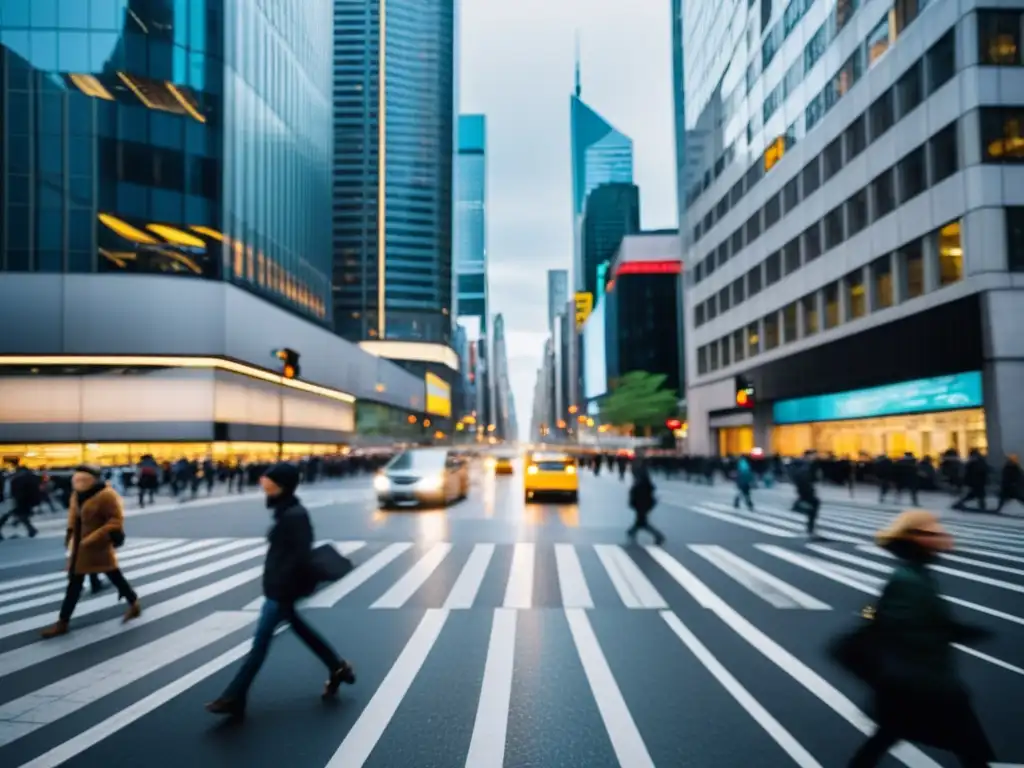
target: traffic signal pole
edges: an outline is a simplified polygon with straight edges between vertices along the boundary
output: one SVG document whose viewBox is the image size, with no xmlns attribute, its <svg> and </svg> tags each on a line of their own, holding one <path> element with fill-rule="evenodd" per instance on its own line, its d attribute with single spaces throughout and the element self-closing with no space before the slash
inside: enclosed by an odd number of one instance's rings
<svg viewBox="0 0 1024 768">
<path fill-rule="evenodd" d="M 277 433 L 277 441 L 278 445 L 277 458 L 279 462 L 283 460 L 284 430 L 285 395 L 285 380 L 298 378 L 300 373 L 299 362 L 300 354 L 291 348 L 273 349 L 271 354 L 278 362 L 281 379 L 279 386 L 279 413 Z"/>
</svg>

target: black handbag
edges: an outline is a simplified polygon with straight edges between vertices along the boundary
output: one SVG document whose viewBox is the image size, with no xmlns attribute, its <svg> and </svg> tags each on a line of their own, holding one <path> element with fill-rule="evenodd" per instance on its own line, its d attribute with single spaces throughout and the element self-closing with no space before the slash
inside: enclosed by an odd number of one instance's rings
<svg viewBox="0 0 1024 768">
<path fill-rule="evenodd" d="M 301 596 L 310 596 L 320 584 L 336 582 L 353 570 L 354 565 L 348 558 L 340 554 L 332 544 L 325 544 L 313 550 L 310 554 L 301 588 Z"/>
<path fill-rule="evenodd" d="M 844 633 L 830 643 L 828 648 L 829 654 L 843 669 L 862 681 L 872 686 L 878 684 L 881 671 L 881 663 L 884 651 L 881 645 L 878 627 L 874 620 L 875 611 L 874 607 L 868 606 L 861 613 L 862 621 L 852 630 Z"/>
</svg>

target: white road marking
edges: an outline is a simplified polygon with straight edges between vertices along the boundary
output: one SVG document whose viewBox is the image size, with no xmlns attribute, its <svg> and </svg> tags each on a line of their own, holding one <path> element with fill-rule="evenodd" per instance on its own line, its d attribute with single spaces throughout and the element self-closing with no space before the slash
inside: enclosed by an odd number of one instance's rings
<svg viewBox="0 0 1024 768">
<path fill-rule="evenodd" d="M 350 573 L 336 583 L 332 584 L 316 593 L 305 603 L 306 607 L 315 608 L 331 608 L 341 600 L 412 547 L 411 542 L 393 543 L 358 566 Z"/>
<path fill-rule="evenodd" d="M 515 544 L 509 577 L 504 598 L 504 607 L 511 608 L 527 609 L 532 606 L 535 562 L 535 545 L 531 543 L 520 542 Z"/>
<path fill-rule="evenodd" d="M 450 610 L 472 608 L 473 604 L 480 589 L 488 567 L 496 549 L 493 543 L 475 544 L 471 554 L 455 582 L 445 602 L 443 607 Z"/>
<path fill-rule="evenodd" d="M 584 576 L 581 563 L 573 545 L 564 543 L 555 543 L 555 550 L 556 564 L 563 606 L 567 608 L 593 608 L 594 604 Z"/>
<path fill-rule="evenodd" d="M 595 551 L 625 607 L 633 609 L 666 609 L 668 605 L 654 586 L 624 550 L 617 545 L 603 544 L 594 544 Z"/>
<path fill-rule="evenodd" d="M 466 762 L 466 768 L 502 768 L 505 754 L 507 729 L 513 678 L 517 617 L 516 610 L 497 608 L 494 614 L 483 678 L 476 716 Z"/>
<path fill-rule="evenodd" d="M 334 547 L 342 556 L 347 556 L 363 548 L 367 543 L 363 541 L 342 541 L 338 542 L 334 542 Z M 265 597 L 261 595 L 246 605 L 242 610 L 251 611 L 260 611 L 265 601 Z M 332 542 L 325 540 L 316 542 L 314 546 L 318 547 Z"/>
<path fill-rule="evenodd" d="M 446 543 L 438 543 L 433 545 L 419 561 L 383 595 L 370 606 L 375 609 L 396 609 L 401 607 L 420 589 L 450 552 L 453 545 Z"/>
<path fill-rule="evenodd" d="M 784 609 L 831 610 L 830 606 L 735 555 L 722 547 L 713 545 L 691 545 L 690 549 L 710 562 L 736 581 L 773 606 Z"/>
<path fill-rule="evenodd" d="M 794 530 L 781 528 L 760 523 L 752 519 L 745 518 L 737 514 L 729 514 L 694 505 L 681 505 L 674 505 L 693 512 L 722 521 L 774 536 L 786 538 L 795 538 L 797 534 Z"/>
</svg>

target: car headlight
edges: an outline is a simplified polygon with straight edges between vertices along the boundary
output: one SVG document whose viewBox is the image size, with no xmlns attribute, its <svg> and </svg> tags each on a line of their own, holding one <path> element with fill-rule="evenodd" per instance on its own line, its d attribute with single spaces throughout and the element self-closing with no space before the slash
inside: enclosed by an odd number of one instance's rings
<svg viewBox="0 0 1024 768">
<path fill-rule="evenodd" d="M 492 469 L 496 467 L 497 461 L 492 457 L 488 457 L 485 461 L 485 465 L 488 469 Z"/>
<path fill-rule="evenodd" d="M 569 474 L 575 474 L 576 472 L 576 467 L 573 465 L 567 465 L 565 469 L 565 471 Z"/>
<path fill-rule="evenodd" d="M 387 492 L 390 488 L 390 482 L 386 475 L 379 474 L 374 477 L 373 484 L 374 490 L 378 492 Z"/>
<path fill-rule="evenodd" d="M 418 484 L 419 489 L 427 491 L 435 491 L 441 489 L 443 482 L 443 475 L 437 475 L 435 476 L 428 476 L 423 478 Z"/>
<path fill-rule="evenodd" d="M 536 465 L 530 465 L 527 469 L 527 473 L 533 475 L 538 473 L 538 469 Z"/>
</svg>

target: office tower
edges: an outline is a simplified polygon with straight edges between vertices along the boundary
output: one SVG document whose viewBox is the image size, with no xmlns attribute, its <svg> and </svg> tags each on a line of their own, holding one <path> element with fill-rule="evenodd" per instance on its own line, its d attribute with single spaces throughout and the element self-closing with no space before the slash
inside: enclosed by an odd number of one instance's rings
<svg viewBox="0 0 1024 768">
<path fill-rule="evenodd" d="M 457 294 L 457 318 L 460 322 L 474 320 L 465 324 L 478 326 L 475 337 L 487 330 L 487 297 L 488 291 L 486 241 L 486 120 L 484 115 L 460 115 L 458 127 L 458 152 L 456 164 L 457 188 L 455 235 L 455 263 Z"/>
<path fill-rule="evenodd" d="M 919 457 L 979 449 L 993 455 L 1024 450 L 1024 424 L 1013 401 L 1024 384 L 1024 360 L 1008 329 L 1024 312 L 1024 293 L 1012 273 L 1024 271 L 1024 207 L 1007 190 L 1020 189 L 1021 108 L 999 84 L 1019 70 L 1024 7 L 991 10 L 948 4 L 892 3 L 727 3 L 720 7 L 688 0 L 683 9 L 687 128 L 702 133 L 701 165 L 685 200 L 687 396 L 691 453 L 740 452 L 755 447 L 792 455 L 811 448 L 839 455 L 913 453 Z M 737 399 L 737 392 L 751 386 L 755 395 Z"/>
<path fill-rule="evenodd" d="M 600 185 L 591 192 L 587 199 L 582 221 L 581 262 L 584 272 L 583 290 L 595 296 L 599 293 L 597 278 L 600 267 L 612 259 L 626 235 L 633 234 L 640 230 L 640 214 L 639 189 L 631 183 L 610 183 Z"/>
<path fill-rule="evenodd" d="M 563 269 L 557 269 L 547 271 L 547 287 L 548 321 L 549 333 L 553 330 L 556 316 L 565 310 L 565 306 L 569 300 L 569 280 L 568 271 Z"/>
</svg>

